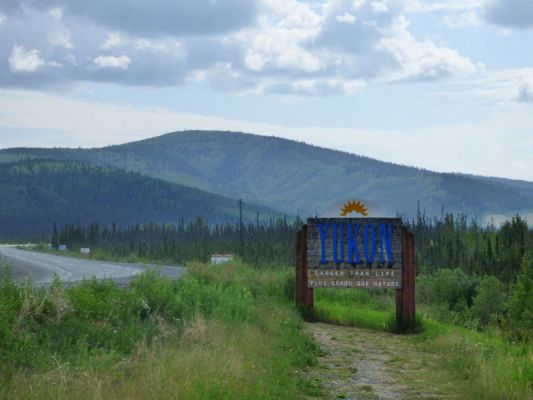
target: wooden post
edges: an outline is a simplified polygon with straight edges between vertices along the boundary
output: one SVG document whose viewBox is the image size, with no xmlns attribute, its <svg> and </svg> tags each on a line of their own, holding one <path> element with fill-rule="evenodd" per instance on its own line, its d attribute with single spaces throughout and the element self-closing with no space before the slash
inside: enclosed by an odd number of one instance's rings
<svg viewBox="0 0 533 400">
<path fill-rule="evenodd" d="M 415 259 L 414 234 L 404 227 L 402 229 L 402 289 L 396 289 L 396 330 L 399 332 L 411 332 L 415 328 L 416 318 L 415 293 L 415 284 L 416 270 Z"/>
<path fill-rule="evenodd" d="M 295 299 L 297 307 L 300 309 L 303 315 L 306 320 L 311 320 L 313 315 L 314 297 L 314 288 L 308 288 L 308 276 L 307 253 L 307 225 L 304 225 L 301 230 L 297 232 L 296 243 L 296 271 L 295 294 Z"/>
<path fill-rule="evenodd" d="M 300 249 L 301 248 L 302 232 L 300 229 L 296 234 L 296 246 L 295 250 L 296 254 L 295 260 L 296 258 L 295 283 L 295 301 L 298 308 L 303 304 L 302 295 L 302 281 L 301 277 L 302 269 L 302 255 Z"/>
</svg>

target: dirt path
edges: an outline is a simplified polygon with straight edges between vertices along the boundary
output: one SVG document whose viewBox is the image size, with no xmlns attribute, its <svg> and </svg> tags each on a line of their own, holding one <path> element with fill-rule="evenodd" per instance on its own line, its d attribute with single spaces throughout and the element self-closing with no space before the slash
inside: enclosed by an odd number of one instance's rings
<svg viewBox="0 0 533 400">
<path fill-rule="evenodd" d="M 323 386 L 332 399 L 455 399 L 453 383 L 449 382 L 438 372 L 436 355 L 417 350 L 409 337 L 353 327 L 344 327 L 318 323 L 308 323 L 307 328 L 319 343 L 324 353 L 319 359 L 318 365 L 308 372 L 308 379 Z"/>
</svg>

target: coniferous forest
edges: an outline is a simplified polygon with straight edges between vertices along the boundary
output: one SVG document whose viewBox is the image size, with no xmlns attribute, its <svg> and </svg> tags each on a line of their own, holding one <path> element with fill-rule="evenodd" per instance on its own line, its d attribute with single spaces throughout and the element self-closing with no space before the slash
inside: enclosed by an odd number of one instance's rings
<svg viewBox="0 0 533 400">
<path fill-rule="evenodd" d="M 252 265 L 292 265 L 294 258 L 294 241 L 295 233 L 302 223 L 300 219 L 289 221 L 285 218 L 271 219 L 267 222 L 260 222 L 259 215 L 254 223 L 230 223 L 210 225 L 200 217 L 189 223 L 181 222 L 177 224 L 140 224 L 125 226 L 116 225 L 104 226 L 94 223 L 87 226 L 77 225 L 66 225 L 60 228 L 54 226 L 50 244 L 55 248 L 60 244 L 66 244 L 69 249 L 77 250 L 81 247 L 90 247 L 93 253 L 109 257 L 126 258 L 134 260 L 156 260 L 181 264 L 191 260 L 208 261 L 210 255 L 216 253 L 231 253 L 237 255 L 244 261 Z"/>
</svg>

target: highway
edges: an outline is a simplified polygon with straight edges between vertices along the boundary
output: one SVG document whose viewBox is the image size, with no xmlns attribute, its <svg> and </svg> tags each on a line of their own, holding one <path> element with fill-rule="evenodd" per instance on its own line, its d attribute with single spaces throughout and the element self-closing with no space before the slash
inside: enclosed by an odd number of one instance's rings
<svg viewBox="0 0 533 400">
<path fill-rule="evenodd" d="M 13 280 L 18 283 L 24 282 L 27 278 L 31 278 L 36 286 L 46 285 L 52 282 L 54 275 L 58 274 L 63 282 L 72 283 L 87 278 L 97 277 L 97 279 L 112 278 L 122 285 L 127 285 L 131 277 L 141 273 L 148 268 L 152 268 L 158 272 L 160 276 L 176 279 L 184 272 L 184 268 L 172 266 L 140 265 L 141 264 L 120 263 L 68 257 L 18 249 L 14 246 L 0 245 L 0 261 L 6 261 L 11 267 Z"/>
</svg>

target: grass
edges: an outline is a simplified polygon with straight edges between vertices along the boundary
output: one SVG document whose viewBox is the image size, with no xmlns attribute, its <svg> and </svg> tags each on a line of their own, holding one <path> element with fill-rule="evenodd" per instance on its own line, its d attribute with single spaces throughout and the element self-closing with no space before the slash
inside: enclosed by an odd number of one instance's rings
<svg viewBox="0 0 533 400">
<path fill-rule="evenodd" d="M 411 338 L 415 346 L 438 355 L 441 361 L 441 367 L 447 371 L 455 382 L 459 385 L 466 398 L 475 399 L 533 399 L 533 346 L 529 343 L 511 343 L 496 334 L 475 332 L 469 329 L 440 323 L 432 321 L 431 326 L 421 335 Z"/>
<path fill-rule="evenodd" d="M 496 331 L 488 332 L 477 332 L 467 328 L 451 324 L 442 323 L 427 317 L 420 320 L 424 332 L 417 335 L 409 335 L 406 339 L 415 348 L 435 355 L 438 361 L 436 373 L 445 374 L 458 386 L 465 399 L 533 399 L 533 343 L 511 343 Z M 381 331 L 389 331 L 392 325 L 390 321 L 394 318 L 394 300 L 391 293 L 362 291 L 364 290 L 319 289 L 315 291 L 315 318 L 321 321 L 342 325 L 363 327 Z"/>
<path fill-rule="evenodd" d="M 319 321 L 340 325 L 349 326 L 355 326 L 373 329 L 383 331 L 389 331 L 391 328 L 391 321 L 394 321 L 395 315 L 394 308 L 394 300 L 390 295 L 391 292 L 381 291 L 376 291 L 372 292 L 355 289 L 315 289 L 315 297 L 314 318 Z"/>
<path fill-rule="evenodd" d="M 318 350 L 313 340 L 302 329 L 302 321 L 286 294 L 286 283 L 291 271 L 281 270 L 256 270 L 237 263 L 217 268 L 194 263 L 188 266 L 189 274 L 175 283 L 147 272 L 133 280 L 128 291 L 117 288 L 112 281 L 89 280 L 65 289 L 58 281 L 49 288 L 17 287 L 5 274 L 0 281 L 0 309 L 4 318 L 0 322 L 0 398 L 27 399 L 71 398 L 82 399 L 106 399 L 111 398 L 160 399 L 254 399 L 299 398 L 320 394 L 319 388 L 308 384 L 299 372 L 313 364 Z"/>
<path fill-rule="evenodd" d="M 58 280 L 50 288 L 17 287 L 5 272 L 0 281 L 0 398 L 13 399 L 106 399 L 110 398 L 141 399 L 250 399 L 305 398 L 323 394 L 319 385 L 308 382 L 302 372 L 315 363 L 318 350 L 313 340 L 303 331 L 301 318 L 292 303 L 294 277 L 291 269 L 254 269 L 236 262 L 230 265 L 215 267 L 195 263 L 188 266 L 189 274 L 175 283 L 149 272 L 136 277 L 128 290 L 119 289 L 112 281 L 88 280 L 65 289 Z M 479 333 L 466 328 L 425 318 L 422 333 L 405 337 L 405 341 L 415 349 L 435 356 L 434 370 L 427 376 L 447 376 L 467 399 L 533 399 L 533 346 L 527 343 L 510 343 L 494 332 Z M 394 316 L 393 292 L 319 289 L 315 291 L 315 319 L 341 325 L 351 325 L 386 331 L 391 329 L 391 320 Z"/>
</svg>

